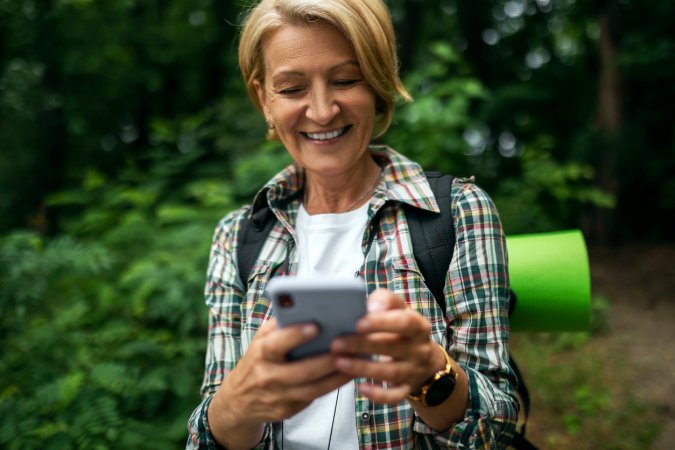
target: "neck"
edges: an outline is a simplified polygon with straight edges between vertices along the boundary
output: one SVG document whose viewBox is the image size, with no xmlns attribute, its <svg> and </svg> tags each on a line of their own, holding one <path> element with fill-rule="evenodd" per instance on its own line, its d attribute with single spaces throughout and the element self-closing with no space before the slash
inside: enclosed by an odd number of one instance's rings
<svg viewBox="0 0 675 450">
<path fill-rule="evenodd" d="M 327 177 L 307 172 L 303 201 L 306 211 L 311 215 L 315 214 L 344 213 L 358 208 L 368 201 L 379 182 L 381 168 L 369 157 L 366 162 L 347 173 L 331 177 Z"/>
</svg>

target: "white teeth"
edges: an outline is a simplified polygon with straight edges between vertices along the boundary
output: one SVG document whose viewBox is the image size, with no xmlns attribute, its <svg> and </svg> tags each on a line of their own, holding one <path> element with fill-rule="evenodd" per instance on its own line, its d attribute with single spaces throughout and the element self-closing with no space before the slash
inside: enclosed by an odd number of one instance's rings
<svg viewBox="0 0 675 450">
<path fill-rule="evenodd" d="M 333 139 L 341 135 L 345 132 L 347 127 L 346 127 L 326 133 L 306 133 L 310 139 L 319 140 L 321 141 L 326 140 Z"/>
</svg>

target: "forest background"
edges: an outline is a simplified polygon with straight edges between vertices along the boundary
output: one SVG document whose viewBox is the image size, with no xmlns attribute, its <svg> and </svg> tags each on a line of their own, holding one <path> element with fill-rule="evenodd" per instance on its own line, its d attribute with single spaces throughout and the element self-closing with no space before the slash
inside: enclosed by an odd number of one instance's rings
<svg viewBox="0 0 675 450">
<path fill-rule="evenodd" d="M 201 299 L 210 240 L 217 219 L 250 199 L 267 178 L 290 161 L 280 145 L 264 141 L 265 125 L 248 100 L 236 62 L 236 38 L 246 2 L 207 0 L 0 0 L 0 431 L 0 447 L 10 449 L 182 448 L 188 415 L 198 403 L 206 340 L 206 308 Z M 672 214 L 675 208 L 675 2 L 638 0 L 389 0 L 399 39 L 402 78 L 416 100 L 399 108 L 391 129 L 381 140 L 431 169 L 475 177 L 495 200 L 508 234 L 580 228 L 592 248 L 602 248 L 606 255 L 635 244 L 673 247 Z M 542 448 L 651 448 L 667 428 L 668 407 L 631 397 L 610 373 L 613 366 L 588 349 L 608 331 L 613 298 L 594 294 L 594 319 L 588 333 L 515 336 L 514 353 L 520 353 L 545 426 L 535 432 Z"/>
</svg>

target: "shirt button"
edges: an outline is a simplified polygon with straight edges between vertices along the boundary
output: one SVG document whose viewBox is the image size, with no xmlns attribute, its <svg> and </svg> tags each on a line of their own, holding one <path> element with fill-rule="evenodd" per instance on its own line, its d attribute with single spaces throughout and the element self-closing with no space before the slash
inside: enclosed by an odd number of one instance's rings
<svg viewBox="0 0 675 450">
<path fill-rule="evenodd" d="M 361 416 L 362 421 L 366 422 L 370 420 L 370 414 L 367 412 L 363 412 Z"/>
</svg>

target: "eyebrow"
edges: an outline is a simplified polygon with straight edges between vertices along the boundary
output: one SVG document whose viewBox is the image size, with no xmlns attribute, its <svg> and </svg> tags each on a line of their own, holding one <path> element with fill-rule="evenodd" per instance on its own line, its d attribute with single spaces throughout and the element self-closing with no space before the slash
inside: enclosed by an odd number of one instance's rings
<svg viewBox="0 0 675 450">
<path fill-rule="evenodd" d="M 305 72 L 294 70 L 288 69 L 290 70 L 283 70 L 272 75 L 271 80 L 272 82 L 277 78 L 285 76 L 298 77 L 305 76 Z M 358 61 L 353 60 L 349 60 L 337 64 L 329 68 L 328 73 L 333 72 L 345 66 L 352 65 L 360 67 Z"/>
</svg>

